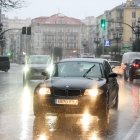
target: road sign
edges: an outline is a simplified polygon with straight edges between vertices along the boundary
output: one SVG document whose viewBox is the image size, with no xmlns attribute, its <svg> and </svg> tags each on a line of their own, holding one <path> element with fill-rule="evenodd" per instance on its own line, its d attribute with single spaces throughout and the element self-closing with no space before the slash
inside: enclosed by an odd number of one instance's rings
<svg viewBox="0 0 140 140">
<path fill-rule="evenodd" d="M 105 40 L 104 42 L 104 46 L 107 47 L 109 47 L 111 44 L 110 40 Z"/>
</svg>

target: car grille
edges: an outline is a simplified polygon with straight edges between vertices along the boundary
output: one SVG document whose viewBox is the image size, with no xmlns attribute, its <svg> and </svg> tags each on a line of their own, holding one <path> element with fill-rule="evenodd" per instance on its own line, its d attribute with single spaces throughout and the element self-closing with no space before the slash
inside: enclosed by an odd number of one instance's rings
<svg viewBox="0 0 140 140">
<path fill-rule="evenodd" d="M 31 72 L 42 72 L 44 70 L 42 69 L 37 69 L 33 68 L 35 69 L 31 69 Z"/>
<path fill-rule="evenodd" d="M 77 96 L 81 96 L 81 90 L 76 90 L 78 89 L 74 90 L 76 89 L 63 89 L 53 88 L 53 94 L 56 96 L 61 96 L 68 97 L 66 96 L 72 97 Z"/>
</svg>

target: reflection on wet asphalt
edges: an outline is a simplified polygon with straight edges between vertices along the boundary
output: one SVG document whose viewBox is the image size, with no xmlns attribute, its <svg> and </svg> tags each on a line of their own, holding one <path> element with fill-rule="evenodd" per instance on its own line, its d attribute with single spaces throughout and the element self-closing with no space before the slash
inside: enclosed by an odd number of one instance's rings
<svg viewBox="0 0 140 140">
<path fill-rule="evenodd" d="M 53 115 L 55 116 L 50 115 L 43 118 L 42 117 L 40 118 L 38 117 L 34 119 L 33 134 L 33 139 L 36 140 L 40 140 L 43 138 L 45 138 L 51 140 L 59 140 L 57 139 L 64 140 L 98 140 L 105 139 L 103 140 L 113 139 L 114 136 L 116 132 L 117 127 L 112 129 L 110 125 L 110 123 L 112 123 L 116 126 L 114 123 L 116 123 L 112 120 L 110 121 L 107 128 L 103 128 L 103 124 L 98 125 L 100 124 L 99 123 L 96 117 L 91 116 L 77 115 Z M 116 113 L 113 115 L 115 115 Z M 111 122 L 112 121 L 114 122 Z"/>
<path fill-rule="evenodd" d="M 140 88 L 139 84 L 130 84 L 129 82 L 125 82 L 120 77 L 118 80 L 120 88 L 119 95 L 119 107 L 118 111 L 110 110 L 108 123 L 104 125 L 104 123 L 100 121 L 95 117 L 88 114 L 81 114 L 77 115 L 73 114 L 72 115 L 66 114 L 48 114 L 44 117 L 34 117 L 33 113 L 32 104 L 32 99 L 33 89 L 38 81 L 32 81 L 31 87 L 27 87 L 23 88 L 22 83 L 22 66 L 14 64 L 8 73 L 0 72 L 0 140 L 134 140 L 140 140 L 140 115 L 139 111 L 140 105 Z"/>
</svg>

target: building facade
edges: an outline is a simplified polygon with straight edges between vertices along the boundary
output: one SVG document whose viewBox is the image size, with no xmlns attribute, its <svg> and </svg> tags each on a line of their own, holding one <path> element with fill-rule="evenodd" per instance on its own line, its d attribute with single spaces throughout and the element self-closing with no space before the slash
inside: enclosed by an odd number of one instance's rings
<svg viewBox="0 0 140 140">
<path fill-rule="evenodd" d="M 105 13 L 97 17 L 97 24 L 100 25 L 100 23 L 101 19 L 105 19 L 107 21 L 105 29 L 102 29 L 99 25 L 97 29 L 96 27 L 96 32 L 98 32 L 98 38 L 102 39 L 100 41 L 104 47 L 104 40 L 110 40 L 111 42 L 111 46 L 117 46 L 121 53 L 122 54 L 127 51 L 130 51 L 133 42 L 136 38 L 136 33 L 134 32 L 138 29 L 135 28 L 138 26 L 140 26 L 140 23 L 138 22 L 140 19 L 140 1 L 136 0 L 127 0 L 126 3 L 122 3 L 121 5 L 117 6 L 110 10 L 103 12 Z"/>
<path fill-rule="evenodd" d="M 31 54 L 51 54 L 54 50 L 56 48 L 61 48 L 63 56 L 64 57 L 69 57 L 78 56 L 82 53 L 84 52 L 84 47 L 82 43 L 85 39 L 86 41 L 88 40 L 87 29 L 88 31 L 87 27 L 81 20 L 70 17 L 68 17 L 62 14 L 58 13 L 49 17 L 40 17 L 33 19 L 32 18 L 31 26 L 32 30 L 31 41 Z"/>
</svg>

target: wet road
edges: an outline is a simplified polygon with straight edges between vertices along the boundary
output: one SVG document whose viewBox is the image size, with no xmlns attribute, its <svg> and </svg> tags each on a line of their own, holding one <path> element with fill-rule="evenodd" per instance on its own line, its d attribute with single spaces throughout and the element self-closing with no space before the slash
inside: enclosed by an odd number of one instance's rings
<svg viewBox="0 0 140 140">
<path fill-rule="evenodd" d="M 73 114 L 74 115 L 68 115 L 58 116 L 54 114 L 49 114 L 44 118 L 35 118 L 33 114 L 32 107 L 32 92 L 33 88 L 37 83 L 34 81 L 32 84 L 32 88 L 23 88 L 22 83 L 22 66 L 15 64 L 11 64 L 11 70 L 7 73 L 0 71 L 0 140 L 140 140 L 140 96 L 140 84 L 135 84 L 125 83 L 120 77 L 118 80 L 120 86 L 119 97 L 119 107 L 118 111 L 110 110 L 109 117 L 109 121 L 106 130 L 102 130 L 102 123 L 100 126 L 96 117 L 91 116 L 88 114 L 77 115 Z"/>
</svg>

